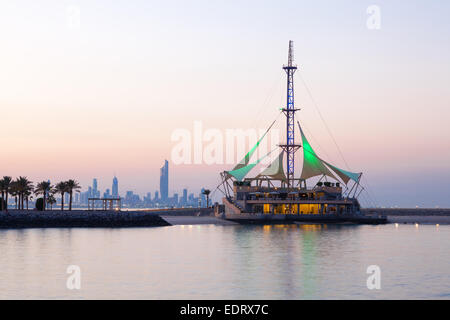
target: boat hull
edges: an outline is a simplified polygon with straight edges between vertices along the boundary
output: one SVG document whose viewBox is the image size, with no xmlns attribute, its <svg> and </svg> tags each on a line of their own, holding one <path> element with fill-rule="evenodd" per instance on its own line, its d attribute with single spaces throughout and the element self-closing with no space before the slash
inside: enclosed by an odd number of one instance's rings
<svg viewBox="0 0 450 320">
<path fill-rule="evenodd" d="M 330 214 L 324 215 L 314 214 L 305 214 L 301 215 L 287 214 L 282 215 L 280 214 L 275 215 L 261 214 L 254 214 L 243 213 L 239 214 L 222 214 L 217 216 L 220 218 L 242 224 L 283 224 L 306 223 L 333 224 L 340 224 L 344 223 L 355 224 L 387 224 L 387 218 L 383 216 L 374 216 L 352 215 L 336 215 Z"/>
</svg>

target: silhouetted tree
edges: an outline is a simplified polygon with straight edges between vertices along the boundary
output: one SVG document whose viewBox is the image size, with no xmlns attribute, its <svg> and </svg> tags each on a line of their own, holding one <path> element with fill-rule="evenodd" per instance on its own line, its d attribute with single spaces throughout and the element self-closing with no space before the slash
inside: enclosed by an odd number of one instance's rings
<svg viewBox="0 0 450 320">
<path fill-rule="evenodd" d="M 47 202 L 50 206 L 52 211 L 52 209 L 53 205 L 57 202 L 56 199 L 53 194 L 49 194 L 48 199 L 47 197 Z"/>
<path fill-rule="evenodd" d="M 32 190 L 29 190 L 25 192 L 26 209 L 27 210 L 29 210 L 29 200 L 32 200 L 33 196 L 32 198 Z"/>
<path fill-rule="evenodd" d="M 5 206 L 4 202 L 5 196 L 5 183 L 3 179 L 0 179 L 0 186 L 1 198 L 0 209 L 1 211 L 5 210 Z"/>
<path fill-rule="evenodd" d="M 206 195 L 207 199 L 207 203 L 206 206 L 208 209 L 209 205 L 209 197 L 210 191 L 209 189 L 205 189 L 201 192 Z"/>
<path fill-rule="evenodd" d="M 9 189 L 9 193 L 13 198 L 14 196 L 15 204 L 15 209 L 16 209 L 20 208 L 18 207 L 19 203 L 18 198 L 20 193 L 19 188 L 18 181 L 16 180 L 10 183 Z"/>
<path fill-rule="evenodd" d="M 45 206 L 44 203 L 43 198 L 37 198 L 35 204 L 36 209 L 39 211 L 43 211 Z"/>
<path fill-rule="evenodd" d="M 64 210 L 64 195 L 67 191 L 68 192 L 67 182 L 63 181 L 58 183 L 57 183 L 54 188 L 55 193 L 57 193 L 61 194 L 61 210 Z"/>
<path fill-rule="evenodd" d="M 43 209 L 44 211 L 46 207 L 47 197 L 52 189 L 52 186 L 50 182 L 46 181 L 41 181 L 43 182 L 38 183 L 34 191 L 35 194 L 37 195 L 42 194 L 43 196 Z"/>
<path fill-rule="evenodd" d="M 71 179 L 65 182 L 67 189 L 68 194 L 69 192 L 69 211 L 72 210 L 73 191 L 80 192 L 81 187 L 77 181 Z"/>
<path fill-rule="evenodd" d="M 26 194 L 31 194 L 32 189 L 33 191 L 33 186 L 31 181 L 30 181 L 25 177 L 20 176 L 20 177 L 15 180 L 15 184 L 17 195 L 19 198 L 19 209 L 24 209 L 24 205 Z"/>
<path fill-rule="evenodd" d="M 8 211 L 8 197 L 10 186 L 12 182 L 12 177 L 8 176 L 4 176 L 2 180 L 3 190 L 4 194 L 5 193 L 6 198 L 5 199 L 6 205 L 5 209 L 7 213 Z"/>
</svg>

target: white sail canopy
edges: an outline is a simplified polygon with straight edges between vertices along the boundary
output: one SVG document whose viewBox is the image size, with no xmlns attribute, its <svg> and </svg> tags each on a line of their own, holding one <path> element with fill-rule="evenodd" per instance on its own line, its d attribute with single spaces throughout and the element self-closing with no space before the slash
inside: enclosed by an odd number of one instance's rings
<svg viewBox="0 0 450 320">
<path fill-rule="evenodd" d="M 360 176 L 361 178 L 362 173 L 355 173 L 344 170 L 336 167 L 323 160 L 321 161 L 324 163 L 334 171 L 341 179 L 343 181 L 344 181 L 346 185 L 350 180 L 352 180 L 356 182 L 359 182 Z"/>
<path fill-rule="evenodd" d="M 284 151 L 282 151 L 276 159 L 264 170 L 258 175 L 255 178 L 268 177 L 279 180 L 284 181 L 287 181 L 284 171 L 283 165 Z"/>
</svg>

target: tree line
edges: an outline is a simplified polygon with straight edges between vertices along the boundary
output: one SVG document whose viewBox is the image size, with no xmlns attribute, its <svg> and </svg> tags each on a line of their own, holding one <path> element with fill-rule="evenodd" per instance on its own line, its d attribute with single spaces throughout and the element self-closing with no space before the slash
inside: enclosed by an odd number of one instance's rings
<svg viewBox="0 0 450 320">
<path fill-rule="evenodd" d="M 24 177 L 20 176 L 14 180 L 9 176 L 4 176 L 0 181 L 0 190 L 1 194 L 0 207 L 1 211 L 8 211 L 8 203 L 9 195 L 15 199 L 15 208 L 18 209 L 24 210 L 24 208 L 29 209 L 28 205 L 29 201 L 33 198 L 33 194 L 37 196 L 42 196 L 42 210 L 45 210 L 47 206 L 53 207 L 56 202 L 55 194 L 61 195 L 61 210 L 64 210 L 64 198 L 65 194 L 69 194 L 69 210 L 72 210 L 73 192 L 80 192 L 81 187 L 77 181 L 72 179 L 65 181 L 58 182 L 57 184 L 53 185 L 48 181 L 43 181 L 38 183 L 34 187 L 33 182 Z"/>
</svg>

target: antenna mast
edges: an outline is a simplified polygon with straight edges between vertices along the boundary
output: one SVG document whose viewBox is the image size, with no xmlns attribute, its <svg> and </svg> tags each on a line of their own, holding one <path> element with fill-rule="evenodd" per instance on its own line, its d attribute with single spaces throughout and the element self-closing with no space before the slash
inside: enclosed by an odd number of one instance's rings
<svg viewBox="0 0 450 320">
<path fill-rule="evenodd" d="M 286 174 L 288 182 L 288 187 L 293 187 L 294 183 L 294 179 L 295 159 L 294 155 L 296 151 L 300 148 L 300 145 L 295 144 L 295 123 L 294 119 L 296 110 L 297 111 L 301 109 L 295 109 L 294 104 L 294 74 L 297 69 L 297 66 L 293 64 L 294 57 L 293 46 L 293 42 L 292 39 L 289 43 L 288 64 L 282 66 L 287 75 L 287 101 L 286 108 L 281 109 L 286 116 L 286 136 L 287 140 L 285 145 L 280 145 L 286 153 L 287 157 L 286 159 L 287 163 L 287 170 Z"/>
</svg>

